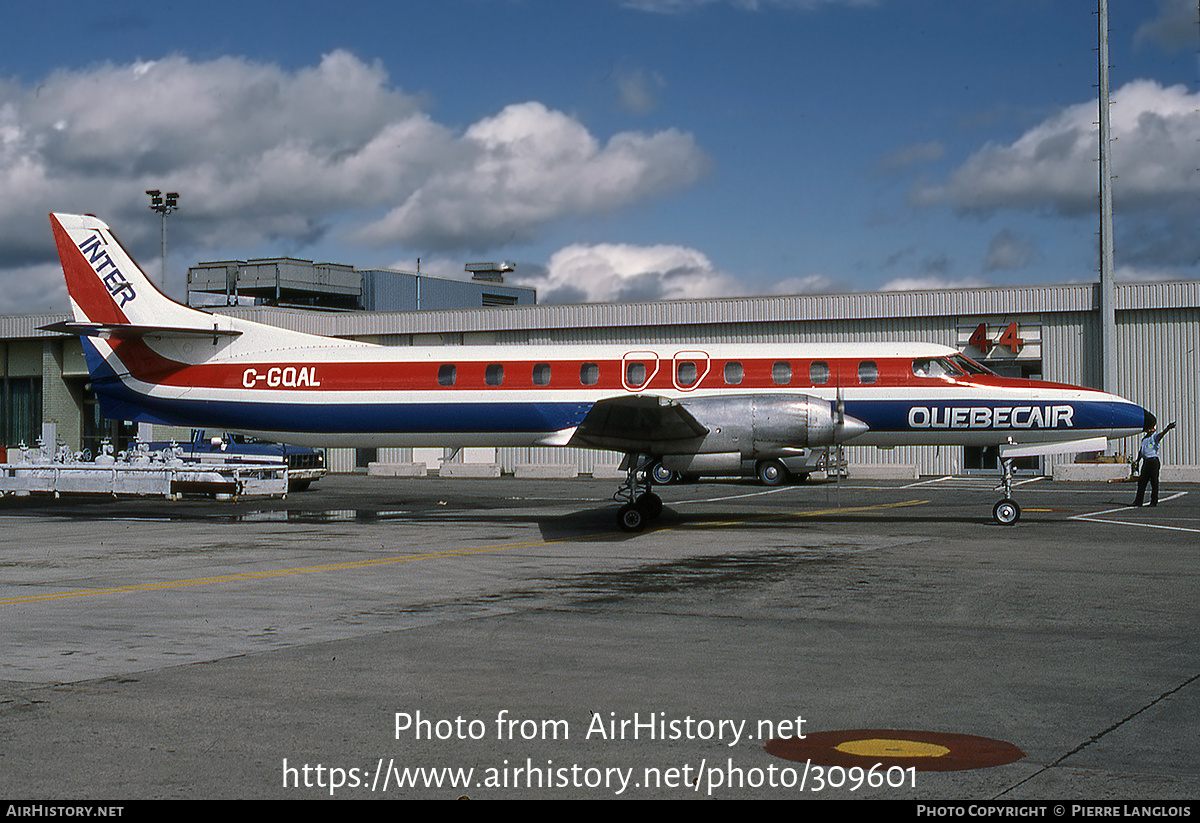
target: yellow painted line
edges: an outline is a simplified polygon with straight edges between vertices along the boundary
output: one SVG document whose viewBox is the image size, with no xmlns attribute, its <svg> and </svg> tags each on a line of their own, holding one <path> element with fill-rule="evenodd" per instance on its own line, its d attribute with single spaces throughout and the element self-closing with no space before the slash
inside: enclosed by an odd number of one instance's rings
<svg viewBox="0 0 1200 823">
<path fill-rule="evenodd" d="M 680 528 L 693 528 L 707 526 L 738 526 L 753 522 L 759 522 L 767 520 L 785 520 L 799 518 L 811 518 L 835 515 L 865 513 L 901 508 L 920 506 L 930 504 L 930 500 L 910 500 L 898 502 L 859 507 L 838 508 L 793 512 L 781 512 L 761 511 L 752 515 L 736 518 L 731 515 L 729 519 L 696 521 L 682 523 L 676 526 L 670 526 L 652 529 L 656 531 L 668 531 Z"/>
<path fill-rule="evenodd" d="M 870 506 L 830 509 L 790 513 L 786 516 L 799 517 L 811 517 L 852 513 L 860 513 L 925 505 L 930 504 L 930 500 L 910 500 L 893 503 L 878 504 Z"/>
<path fill-rule="evenodd" d="M 503 545 L 442 551 L 367 560 L 352 561 L 299 568 L 270 570 L 186 580 L 179 580 L 95 589 L 70 591 L 0 599 L 0 605 L 5 605 L 101 595 L 174 588 L 277 577 L 298 574 L 372 567 L 414 561 L 484 553 L 546 545 L 547 541 L 538 540 Z"/>
<path fill-rule="evenodd" d="M 288 576 L 298 574 L 365 568 L 415 561 L 479 554 L 548 545 L 558 541 L 535 540 L 494 546 L 458 549 L 296 568 L 259 571 L 184 580 L 178 580 L 33 595 L 22 597 L 0 598 L 0 606 L 82 597 L 176 588 Z M 870 512 L 929 504 L 930 501 L 913 500 L 862 507 L 828 509 L 803 512 L 763 512 L 760 519 L 777 520 Z M 681 524 L 685 527 L 708 526 L 735 526 L 745 524 L 748 519 Z M 671 531 L 679 527 L 670 527 L 663 529 L 648 529 L 647 534 L 659 531 Z M 570 540 L 587 540 L 588 535 L 579 535 Z"/>
</svg>

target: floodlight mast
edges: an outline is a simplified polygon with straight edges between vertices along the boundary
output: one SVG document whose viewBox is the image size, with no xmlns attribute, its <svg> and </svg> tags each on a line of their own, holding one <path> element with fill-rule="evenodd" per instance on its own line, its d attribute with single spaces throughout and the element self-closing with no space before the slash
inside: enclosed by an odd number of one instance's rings
<svg viewBox="0 0 1200 823">
<path fill-rule="evenodd" d="M 160 190 L 146 190 L 146 194 L 150 196 L 151 200 L 150 209 L 161 215 L 161 261 L 160 276 L 163 292 L 167 292 L 167 271 L 166 267 L 167 245 L 166 216 L 179 209 L 178 202 L 179 194 L 175 192 L 169 192 L 164 196 Z M 185 301 L 187 299 L 185 282 Z"/>
</svg>

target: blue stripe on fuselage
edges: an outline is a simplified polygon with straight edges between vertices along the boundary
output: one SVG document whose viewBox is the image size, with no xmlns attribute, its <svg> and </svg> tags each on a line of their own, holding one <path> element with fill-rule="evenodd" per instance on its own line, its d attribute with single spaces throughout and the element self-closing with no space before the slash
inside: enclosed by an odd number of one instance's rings
<svg viewBox="0 0 1200 823">
<path fill-rule="evenodd" d="M 592 404 L 576 402 L 554 403 L 491 402 L 481 403 L 336 403 L 320 404 L 162 399 L 136 394 L 117 381 L 94 384 L 104 417 L 192 427 L 221 428 L 236 431 L 264 430 L 286 432 L 359 434 L 364 433 L 533 433 L 557 431 L 576 426 L 583 420 Z"/>
<path fill-rule="evenodd" d="M 907 399 L 903 400 L 846 400 L 846 413 L 866 423 L 871 432 L 1003 431 L 1018 434 L 1031 431 L 1084 431 L 1142 429 L 1145 410 L 1133 403 L 1102 400 L 1060 400 L 1033 402 L 1005 399 L 968 399 L 929 401 Z"/>
<path fill-rule="evenodd" d="M 104 418 L 193 427 L 323 433 L 432 433 L 453 432 L 476 433 L 530 433 L 558 431 L 578 425 L 593 405 L 591 401 L 545 402 L 325 403 L 288 403 L 253 401 L 221 401 L 147 396 L 131 389 L 117 375 L 86 337 L 82 346 Z"/>
</svg>

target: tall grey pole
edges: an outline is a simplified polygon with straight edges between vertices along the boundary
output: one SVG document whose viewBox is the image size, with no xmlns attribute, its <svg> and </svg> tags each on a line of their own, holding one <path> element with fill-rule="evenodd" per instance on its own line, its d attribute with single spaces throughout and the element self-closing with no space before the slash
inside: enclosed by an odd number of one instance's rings
<svg viewBox="0 0 1200 823">
<path fill-rule="evenodd" d="M 1117 393 L 1117 339 L 1115 317 L 1116 308 L 1114 278 L 1113 221 L 1109 84 L 1109 62 L 1107 0 L 1099 0 L 1099 180 L 1100 202 L 1100 318 L 1101 328 L 1102 390 Z"/>
<path fill-rule="evenodd" d="M 147 190 L 146 194 L 150 196 L 151 200 L 150 208 L 161 215 L 161 267 L 160 271 L 161 287 L 163 294 L 167 293 L 167 274 L 166 263 L 167 249 L 166 216 L 179 209 L 178 202 L 179 194 L 175 192 L 169 192 L 164 196 L 160 190 Z M 185 278 L 184 291 L 184 302 L 187 302 L 187 284 Z"/>
<path fill-rule="evenodd" d="M 167 293 L 167 269 L 166 265 L 167 245 L 166 210 L 161 213 L 161 252 L 160 275 L 163 293 Z"/>
</svg>

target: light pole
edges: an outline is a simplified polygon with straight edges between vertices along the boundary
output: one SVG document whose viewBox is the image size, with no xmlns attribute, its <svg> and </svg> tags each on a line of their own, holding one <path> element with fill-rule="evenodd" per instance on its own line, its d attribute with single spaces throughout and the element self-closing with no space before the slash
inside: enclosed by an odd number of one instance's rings
<svg viewBox="0 0 1200 823">
<path fill-rule="evenodd" d="M 179 209 L 178 203 L 179 193 L 169 192 L 164 197 L 160 190 L 147 190 L 146 193 L 151 199 L 150 209 L 161 215 L 161 264 L 160 275 L 163 293 L 167 291 L 166 251 L 167 247 L 166 234 L 166 216 Z M 184 300 L 187 300 L 185 283 L 185 291 Z"/>
</svg>

